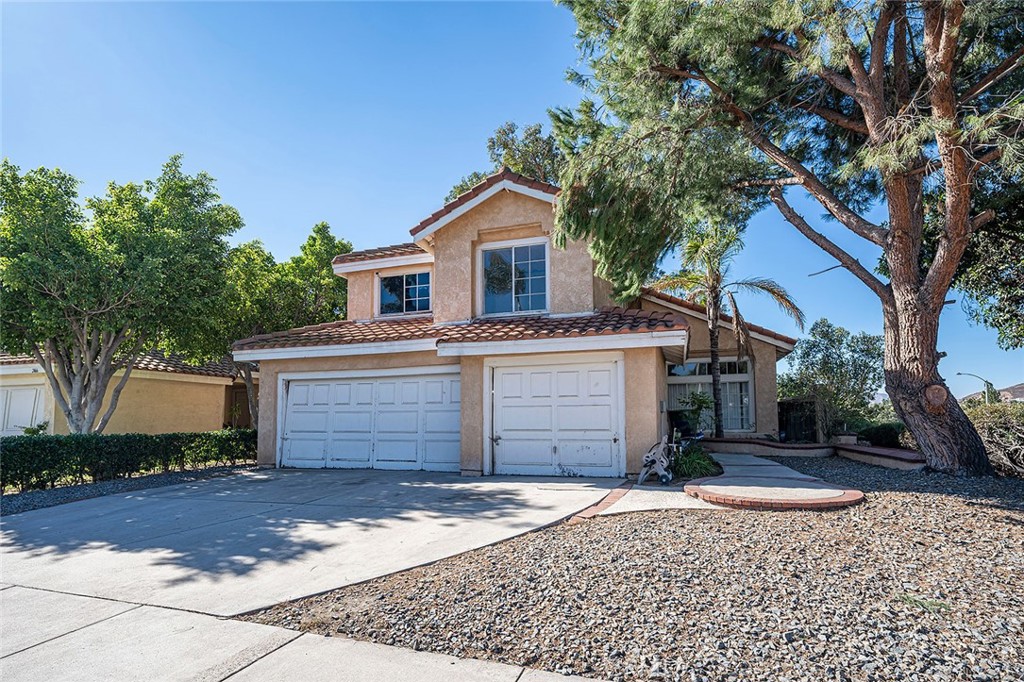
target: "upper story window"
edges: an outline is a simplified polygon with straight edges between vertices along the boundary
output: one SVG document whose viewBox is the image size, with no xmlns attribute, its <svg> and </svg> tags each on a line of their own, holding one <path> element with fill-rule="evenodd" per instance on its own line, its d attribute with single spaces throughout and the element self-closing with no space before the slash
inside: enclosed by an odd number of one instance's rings
<svg viewBox="0 0 1024 682">
<path fill-rule="evenodd" d="M 482 314 L 497 314 L 546 311 L 548 307 L 547 292 L 547 241 L 514 244 L 482 250 Z"/>
<path fill-rule="evenodd" d="M 379 315 L 393 315 L 424 312 L 431 311 L 430 272 L 417 273 L 380 277 L 379 310 Z"/>
</svg>

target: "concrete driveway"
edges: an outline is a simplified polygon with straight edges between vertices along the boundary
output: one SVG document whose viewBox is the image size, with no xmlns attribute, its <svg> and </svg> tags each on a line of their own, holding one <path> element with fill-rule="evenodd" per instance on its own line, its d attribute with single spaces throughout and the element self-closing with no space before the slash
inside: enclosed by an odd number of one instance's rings
<svg viewBox="0 0 1024 682">
<path fill-rule="evenodd" d="M 427 563 L 511 537 L 553 523 L 597 502 L 620 481 L 609 479 L 497 477 L 465 478 L 450 474 L 353 470 L 303 471 L 268 470 L 176 486 L 93 499 L 6 517 L 0 526 L 0 580 L 11 585 L 224 616 L 230 616 Z"/>
</svg>

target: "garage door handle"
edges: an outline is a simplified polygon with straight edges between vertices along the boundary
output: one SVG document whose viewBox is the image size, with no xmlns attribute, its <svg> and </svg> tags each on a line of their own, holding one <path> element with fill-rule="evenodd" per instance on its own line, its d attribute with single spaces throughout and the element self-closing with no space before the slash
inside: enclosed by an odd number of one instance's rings
<svg viewBox="0 0 1024 682">
<path fill-rule="evenodd" d="M 613 440 L 613 443 L 617 443 L 619 442 L 619 438 L 618 436 L 614 436 L 612 440 Z"/>
<path fill-rule="evenodd" d="M 501 435 L 496 435 L 498 436 L 492 436 L 491 438 L 492 442 L 494 445 L 498 445 L 501 440 Z"/>
</svg>

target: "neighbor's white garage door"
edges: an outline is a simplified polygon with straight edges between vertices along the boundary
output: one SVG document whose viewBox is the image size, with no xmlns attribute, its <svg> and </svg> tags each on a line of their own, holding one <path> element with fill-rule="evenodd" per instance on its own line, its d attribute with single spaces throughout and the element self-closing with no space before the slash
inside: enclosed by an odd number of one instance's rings
<svg viewBox="0 0 1024 682">
<path fill-rule="evenodd" d="M 25 427 L 35 426 L 48 419 L 45 410 L 46 393 L 44 383 L 0 386 L 0 435 L 21 435 Z"/>
<path fill-rule="evenodd" d="M 492 448 L 495 474 L 611 476 L 625 476 L 624 450 L 620 422 L 623 406 L 623 397 L 615 361 L 585 364 L 559 364 L 517 367 L 495 367 L 493 377 Z"/>
<path fill-rule="evenodd" d="M 325 380 L 293 380 L 288 382 L 281 455 L 281 466 L 312 468 L 351 468 L 422 469 L 438 471 L 458 471 L 460 464 L 460 382 L 458 373 Z"/>
</svg>

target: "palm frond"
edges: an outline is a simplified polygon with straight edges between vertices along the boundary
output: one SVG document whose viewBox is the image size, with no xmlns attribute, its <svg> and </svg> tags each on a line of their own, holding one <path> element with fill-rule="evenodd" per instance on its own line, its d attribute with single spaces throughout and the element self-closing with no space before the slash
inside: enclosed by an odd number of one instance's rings
<svg viewBox="0 0 1024 682">
<path fill-rule="evenodd" d="M 772 298 L 783 312 L 793 319 L 802 332 L 805 326 L 805 315 L 784 287 L 777 282 L 769 278 L 757 277 L 752 277 L 730 283 L 728 287 L 760 294 L 766 294 Z"/>
<path fill-rule="evenodd" d="M 733 318 L 733 334 L 736 342 L 737 350 L 737 357 L 742 359 L 747 356 L 747 352 L 750 347 L 751 340 L 749 329 L 744 319 L 736 301 L 733 291 L 726 289 L 725 294 L 731 314 Z"/>
</svg>

